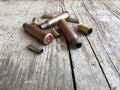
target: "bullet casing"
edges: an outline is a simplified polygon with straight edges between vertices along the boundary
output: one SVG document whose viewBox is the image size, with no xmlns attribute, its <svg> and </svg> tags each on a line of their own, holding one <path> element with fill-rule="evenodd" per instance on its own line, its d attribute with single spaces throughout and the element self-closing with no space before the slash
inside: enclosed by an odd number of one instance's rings
<svg viewBox="0 0 120 90">
<path fill-rule="evenodd" d="M 87 35 L 91 33 L 92 33 L 92 28 L 89 27 L 83 24 L 79 24 L 78 26 L 78 30 L 82 32 Z"/>
<path fill-rule="evenodd" d="M 69 15 L 68 11 L 66 11 L 50 19 L 45 21 L 45 22 L 39 25 L 40 28 L 42 29 L 46 29 L 56 25 L 59 20 L 61 19 L 65 19 L 69 18 L 70 15 Z"/>
<path fill-rule="evenodd" d="M 72 46 L 74 46 L 76 48 L 80 48 L 82 44 L 80 42 L 77 37 L 77 36 L 71 29 L 67 24 L 65 20 L 62 19 L 57 22 L 59 23 L 57 23 L 61 30 L 61 31 L 64 35 L 68 41 L 71 45 Z"/>
<path fill-rule="evenodd" d="M 57 31 L 53 29 L 52 31 L 51 29 L 51 32 L 55 38 L 59 38 L 60 36 L 60 35 Z"/>
<path fill-rule="evenodd" d="M 28 45 L 28 48 L 33 51 L 39 54 L 43 53 L 43 49 L 38 46 L 38 45 L 31 43 L 32 44 Z"/>
<path fill-rule="evenodd" d="M 49 14 L 43 14 L 42 18 L 46 18 L 49 19 L 53 18 L 53 16 Z"/>
<path fill-rule="evenodd" d="M 32 21 L 32 25 L 37 26 L 38 26 L 39 22 L 37 18 L 35 16 Z"/>
<path fill-rule="evenodd" d="M 30 25 L 26 23 L 24 23 L 23 26 L 24 28 L 27 32 L 41 41 L 45 44 L 46 44 L 46 45 L 51 43 L 53 39 L 53 35 L 50 33 L 45 32 L 42 30 L 36 27 L 37 26 Z"/>
<path fill-rule="evenodd" d="M 79 19 L 75 18 L 73 18 L 69 17 L 67 20 L 68 22 L 79 23 Z"/>
</svg>

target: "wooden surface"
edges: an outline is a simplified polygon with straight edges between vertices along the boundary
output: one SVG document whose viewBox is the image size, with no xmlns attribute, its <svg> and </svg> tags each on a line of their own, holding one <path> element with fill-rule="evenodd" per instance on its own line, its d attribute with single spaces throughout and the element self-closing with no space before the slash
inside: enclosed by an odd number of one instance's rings
<svg viewBox="0 0 120 90">
<path fill-rule="evenodd" d="M 28 0 L 24 1 L 19 1 L 12 0 L 8 1 L 0 1 L 0 90 L 120 90 L 120 1 L 118 0 L 64 0 L 60 0 L 32 1 Z M 66 40 L 63 36 L 59 39 L 55 39 L 50 45 L 45 46 L 40 42 L 36 38 L 32 37 L 25 32 L 22 26 L 24 22 L 31 23 L 33 17 L 38 17 L 41 24 L 45 19 L 39 18 L 45 13 L 50 13 L 56 15 L 66 10 L 70 12 L 71 17 L 79 18 L 80 22 L 81 22 L 93 28 L 92 34 L 86 36 L 77 31 L 77 24 L 72 23 L 68 23 L 70 26 L 78 36 L 80 41 L 82 42 L 82 47 L 78 49 L 72 49 L 69 45 Z M 35 43 L 41 46 L 45 51 L 40 55 L 37 54 L 29 50 L 27 47 L 31 43 Z M 50 32 L 51 29 L 48 29 L 47 32 Z"/>
</svg>

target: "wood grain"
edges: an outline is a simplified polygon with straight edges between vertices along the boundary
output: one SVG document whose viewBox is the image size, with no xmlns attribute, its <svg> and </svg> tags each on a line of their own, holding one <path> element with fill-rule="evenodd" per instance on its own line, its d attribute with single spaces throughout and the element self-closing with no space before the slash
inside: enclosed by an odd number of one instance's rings
<svg viewBox="0 0 120 90">
<path fill-rule="evenodd" d="M 44 12 L 45 14 L 44 10 L 47 5 L 52 8 L 48 8 L 46 11 L 47 12 L 53 11 L 55 15 L 56 14 L 61 13 L 60 3 L 56 2 L 49 2 L 49 5 L 47 1 L 36 2 L 32 1 L 28 2 L 24 1 L 20 1 L 18 2 L 0 2 L 1 6 L 0 11 L 3 13 L 0 13 L 0 23 L 1 21 L 0 30 L 0 80 L 0 90 L 51 90 L 73 90 L 73 84 L 71 71 L 69 59 L 69 55 L 66 43 L 64 38 L 62 37 L 59 39 L 55 39 L 52 44 L 51 44 L 47 46 L 42 45 L 40 41 L 40 44 L 39 41 L 27 34 L 22 27 L 23 23 L 27 22 L 31 23 L 33 17 L 41 17 Z M 44 54 L 38 55 L 35 53 L 30 51 L 26 46 L 33 42 L 41 46 L 44 50 Z M 44 21 L 44 20 L 40 18 L 40 23 Z"/>
<path fill-rule="evenodd" d="M 119 56 L 120 52 L 119 43 L 119 26 L 119 22 L 120 22 L 118 18 L 108 10 L 105 6 L 101 4 L 97 1 L 94 2 L 94 0 L 92 3 L 88 1 L 83 1 L 82 5 L 84 6 L 85 10 L 81 16 L 83 16 L 83 21 L 85 21 L 85 23 L 91 22 L 90 25 L 93 26 L 94 32 L 95 32 L 94 37 L 90 37 L 88 38 L 91 45 L 98 59 L 99 64 L 100 62 L 101 70 L 102 68 L 105 76 L 106 76 L 106 80 L 108 80 L 109 85 L 111 89 L 114 89 L 119 90 L 120 88 L 120 82 L 119 69 L 120 71 L 118 64 L 120 59 Z M 90 18 L 85 18 L 84 15 L 84 14 L 88 16 Z"/>
<path fill-rule="evenodd" d="M 99 65 L 97 61 L 97 59 L 93 52 L 89 41 L 88 42 L 88 38 L 96 37 L 95 33 L 93 32 L 91 35 L 87 36 L 87 37 L 78 31 L 77 26 L 79 24 L 74 24 L 74 26 L 71 22 L 70 26 L 74 28 L 73 29 L 76 33 L 78 36 L 80 40 L 83 44 L 81 48 L 77 50 L 74 50 L 70 49 L 71 56 L 74 67 L 73 69 L 74 71 L 76 83 L 76 86 L 78 90 L 109 90 L 109 87 L 105 79 L 104 74 L 103 74 Z M 86 11 L 82 5 L 82 2 L 80 1 L 72 1 L 70 2 L 66 1 L 65 4 L 66 10 L 68 10 L 69 11 L 71 16 L 74 17 L 79 18 L 80 22 L 81 24 L 81 22 L 91 27 L 92 27 L 94 26 L 90 26 L 90 24 L 91 22 L 86 19 L 88 18 L 89 20 L 89 18 L 85 13 Z M 89 22 L 84 22 L 87 21 Z"/>
<path fill-rule="evenodd" d="M 46 1 L 38 0 L 6 0 L 1 0 L 0 3 L 0 90 L 120 90 L 120 9 L 119 0 L 44 0 Z M 36 39 L 25 32 L 22 26 L 24 22 L 31 23 L 33 17 L 39 17 L 39 24 L 43 22 L 47 19 L 40 18 L 44 13 L 49 13 L 54 15 L 54 16 L 66 10 L 70 12 L 71 17 L 78 18 L 82 23 L 87 25 L 93 28 L 92 34 L 86 36 L 78 31 L 77 24 L 72 23 L 68 22 L 68 23 L 72 29 L 77 34 L 79 39 L 82 43 L 82 47 L 78 49 L 72 49 L 64 37 L 64 36 L 58 39 L 54 39 L 52 43 L 46 46 Z M 40 45 L 40 47 L 44 49 L 44 52 L 40 55 L 37 54 L 29 50 L 27 47 L 30 43 L 34 43 Z M 46 32 L 51 32 L 49 31 L 53 28 L 46 30 Z"/>
<path fill-rule="evenodd" d="M 106 8 L 118 18 L 120 19 L 120 7 L 119 4 L 120 6 L 120 1 L 118 0 L 109 0 L 111 1 L 107 0 L 99 0 L 99 2 L 103 4 L 103 6 L 104 4 Z"/>
</svg>

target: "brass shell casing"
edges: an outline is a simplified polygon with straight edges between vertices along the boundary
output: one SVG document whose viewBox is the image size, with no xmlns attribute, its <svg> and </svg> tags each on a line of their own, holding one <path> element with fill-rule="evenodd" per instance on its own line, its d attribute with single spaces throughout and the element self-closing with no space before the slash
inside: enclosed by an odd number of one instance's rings
<svg viewBox="0 0 120 90">
<path fill-rule="evenodd" d="M 46 44 L 46 45 L 51 43 L 53 39 L 53 35 L 50 33 L 45 32 L 42 30 L 33 25 L 30 25 L 26 23 L 24 23 L 23 26 L 25 30 L 26 31 L 30 34 L 35 37 L 41 41 L 45 44 Z"/>
<path fill-rule="evenodd" d="M 66 11 L 62 13 L 48 20 L 47 20 L 43 23 L 39 25 L 40 29 L 44 29 L 43 30 L 51 27 L 57 25 L 57 22 L 61 19 L 65 19 L 69 18 L 70 15 L 69 15 L 68 11 Z"/>
<path fill-rule="evenodd" d="M 31 43 L 32 44 L 28 45 L 28 48 L 33 51 L 39 54 L 43 53 L 43 49 L 38 46 L 38 45 Z"/>
<path fill-rule="evenodd" d="M 51 32 L 55 38 L 59 38 L 60 36 L 60 34 L 54 29 L 52 30 L 51 31 Z"/>
<path fill-rule="evenodd" d="M 61 31 L 64 35 L 68 41 L 71 45 L 72 46 L 75 48 L 80 48 L 82 45 L 78 39 L 77 34 L 76 36 L 75 31 L 74 33 L 72 29 L 71 31 L 71 29 L 67 24 L 67 22 L 63 19 L 62 19 L 57 22 L 59 23 L 57 23 Z"/>
<path fill-rule="evenodd" d="M 87 35 L 92 33 L 92 28 L 89 27 L 85 25 L 80 23 L 78 26 L 78 30 L 82 32 Z"/>
<path fill-rule="evenodd" d="M 50 19 L 54 17 L 50 14 L 42 14 L 44 15 L 40 18 L 43 18 Z"/>
<path fill-rule="evenodd" d="M 39 21 L 35 16 L 32 21 L 32 25 L 38 26 L 39 22 Z"/>
<path fill-rule="evenodd" d="M 69 17 L 67 20 L 68 22 L 79 23 L 79 19 L 75 18 L 73 18 Z"/>
</svg>

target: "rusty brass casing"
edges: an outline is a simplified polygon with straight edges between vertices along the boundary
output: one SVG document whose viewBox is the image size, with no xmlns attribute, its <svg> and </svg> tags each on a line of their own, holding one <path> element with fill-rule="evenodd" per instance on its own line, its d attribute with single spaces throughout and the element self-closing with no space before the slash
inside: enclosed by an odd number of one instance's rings
<svg viewBox="0 0 120 90">
<path fill-rule="evenodd" d="M 43 14 L 42 18 L 50 19 L 54 17 L 50 14 Z"/>
<path fill-rule="evenodd" d="M 45 44 L 46 44 L 46 45 L 51 43 L 53 39 L 53 35 L 50 33 L 45 32 L 42 30 L 33 25 L 30 25 L 26 23 L 24 23 L 23 26 L 24 28 L 27 32 L 41 41 Z"/>
<path fill-rule="evenodd" d="M 61 19 L 65 19 L 69 18 L 70 15 L 69 15 L 68 11 L 66 11 L 50 19 L 45 21 L 45 22 L 39 25 L 40 28 L 42 29 L 46 29 L 56 25 L 59 20 Z"/>
<path fill-rule="evenodd" d="M 54 29 L 52 30 L 51 31 L 51 32 L 55 38 L 59 38 L 60 36 L 60 34 Z"/>
<path fill-rule="evenodd" d="M 61 30 L 61 31 L 64 35 L 68 41 L 71 45 L 72 46 L 75 48 L 80 48 L 82 45 L 78 39 L 77 35 L 75 34 L 67 24 L 67 23 L 64 19 L 60 19 L 62 20 L 59 20 L 57 24 L 58 24 L 58 25 Z"/>
<path fill-rule="evenodd" d="M 39 21 L 35 16 L 32 21 L 32 25 L 38 26 L 39 22 Z"/>
<path fill-rule="evenodd" d="M 85 25 L 80 23 L 78 26 L 78 30 L 82 32 L 86 35 L 93 33 L 92 32 L 92 28 L 89 27 Z"/>
<path fill-rule="evenodd" d="M 43 53 L 43 49 L 38 46 L 38 45 L 31 43 L 32 44 L 28 45 L 28 48 L 33 51 L 39 54 Z"/>
<path fill-rule="evenodd" d="M 75 18 L 73 18 L 69 17 L 67 20 L 68 22 L 79 23 L 79 19 Z"/>
</svg>

